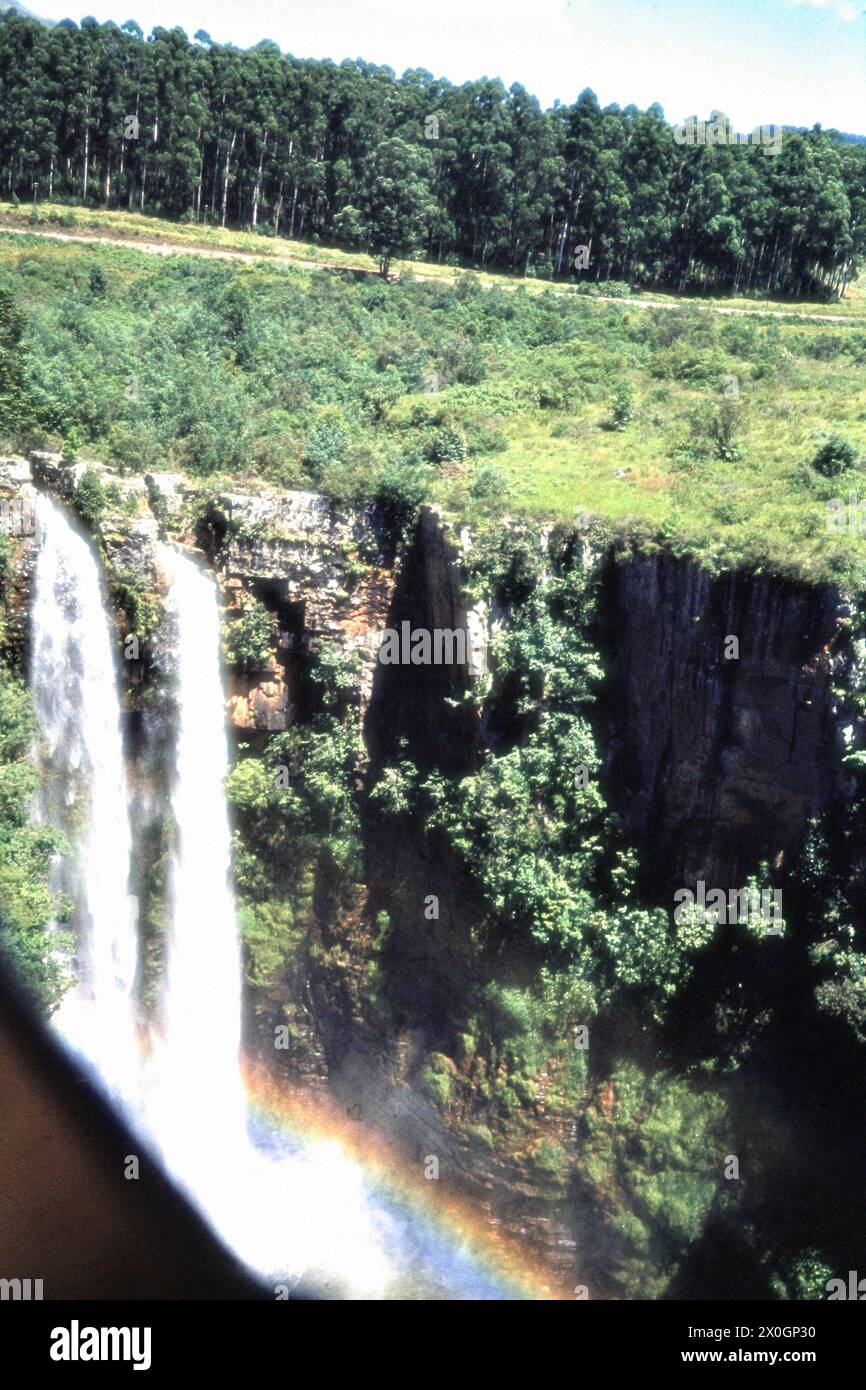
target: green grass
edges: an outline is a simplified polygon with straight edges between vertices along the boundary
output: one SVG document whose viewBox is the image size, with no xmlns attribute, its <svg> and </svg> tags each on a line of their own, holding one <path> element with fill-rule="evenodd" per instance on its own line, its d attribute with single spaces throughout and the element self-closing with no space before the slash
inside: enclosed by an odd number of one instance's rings
<svg viewBox="0 0 866 1390">
<path fill-rule="evenodd" d="M 133 212 L 72 207 L 57 203 L 40 202 L 38 206 L 39 223 L 31 223 L 31 208 L 0 201 L 0 223 L 41 232 L 54 232 L 61 236 L 90 235 L 142 243 L 153 243 L 175 247 L 179 250 L 209 250 L 251 255 L 263 258 L 317 261 L 324 265 L 349 266 L 361 269 L 376 270 L 376 262 L 370 257 L 359 253 L 321 247 L 313 243 L 193 223 L 184 224 Z"/>
<path fill-rule="evenodd" d="M 832 535 L 827 524 L 827 499 L 866 494 L 866 327 L 850 315 L 833 324 L 803 320 L 785 304 L 743 317 L 717 315 L 706 302 L 665 303 L 654 311 L 492 276 L 469 279 L 452 270 L 433 282 L 414 276 L 388 287 L 374 278 L 354 284 L 281 263 L 143 256 L 136 249 L 0 233 L 0 277 L 28 315 L 31 368 L 43 423 L 39 442 L 57 447 L 74 427 L 82 455 L 143 469 L 180 468 L 211 482 L 221 476 L 237 481 L 323 488 L 339 496 L 368 495 L 383 466 L 413 470 L 429 495 L 469 521 L 492 506 L 472 493 L 479 469 L 494 467 L 508 483 L 504 506 L 513 514 L 570 521 L 583 508 L 619 530 L 686 549 L 713 565 L 747 562 L 807 577 L 861 582 L 866 562 L 863 537 Z M 272 249 L 274 241 L 242 233 L 167 224 L 147 217 L 77 210 L 73 214 L 85 231 L 170 242 L 179 248 Z M 809 465 L 830 431 L 843 435 L 859 453 L 859 464 L 837 479 L 823 479 Z M 721 458 L 711 432 L 736 377 L 734 449 Z M 466 447 L 438 464 L 430 461 L 431 439 L 454 431 Z M 614 396 L 626 386 L 633 396 L 633 417 L 621 430 L 610 427 Z M 141 397 L 127 401 L 123 382 L 135 376 Z M 105 293 L 92 290 L 91 269 L 104 271 Z M 863 306 L 866 277 L 852 291 L 849 304 Z M 442 389 L 420 389 L 431 371 Z M 0 204 L 0 222 L 13 210 Z"/>
<path fill-rule="evenodd" d="M 540 517 L 572 518 L 583 509 L 607 519 L 615 528 L 665 534 L 669 543 L 701 555 L 707 564 L 748 562 L 811 578 L 859 579 L 866 555 L 862 537 L 832 535 L 827 524 L 827 500 L 855 491 L 866 499 L 866 336 L 854 326 L 834 329 L 813 323 L 775 323 L 768 319 L 745 321 L 712 319 L 696 325 L 707 341 L 703 352 L 690 353 L 691 332 L 684 332 L 682 360 L 695 379 L 677 373 L 676 361 L 664 347 L 634 352 L 645 325 L 639 311 L 618 306 L 587 306 L 584 312 L 607 330 L 595 334 L 596 350 L 585 358 L 586 376 L 578 374 L 559 409 L 526 408 L 506 418 L 506 447 L 494 460 L 509 479 L 511 509 Z M 835 480 L 823 479 L 809 465 L 827 432 L 841 433 L 861 453 L 860 465 Z M 737 376 L 736 459 L 719 458 L 706 429 L 706 420 L 722 407 L 731 376 Z M 530 354 L 531 378 L 550 383 L 562 377 L 570 349 L 544 347 Z M 615 383 L 627 381 L 634 393 L 634 417 L 622 431 L 609 428 Z M 837 353 L 828 360 L 815 359 L 815 352 Z M 699 310 L 686 311 L 693 324 Z"/>
<path fill-rule="evenodd" d="M 816 362 L 798 354 L 803 344 L 828 335 L 818 324 L 781 333 L 779 353 L 759 379 L 749 379 L 747 364 L 732 358 L 730 375 L 740 375 L 738 461 L 724 461 L 694 432 L 693 415 L 720 405 L 719 381 L 658 383 L 646 369 L 634 368 L 624 373 L 635 389 L 635 416 L 621 433 L 605 428 L 610 406 L 594 400 L 581 402 L 563 418 L 562 412 L 532 411 L 508 422 L 508 448 L 496 461 L 509 477 L 514 504 L 532 514 L 567 516 L 585 508 L 620 525 L 632 519 L 642 527 L 667 525 L 670 535 L 719 559 L 744 557 L 805 575 L 854 573 L 865 555 L 861 538 L 836 538 L 827 531 L 827 498 L 846 497 L 852 487 L 866 497 L 866 473 L 863 468 L 830 483 L 806 468 L 824 432 L 831 429 L 845 435 L 866 458 L 866 362 Z M 760 345 L 753 355 L 760 362 Z"/>
<path fill-rule="evenodd" d="M 37 204 L 38 223 L 31 222 L 31 207 L 0 201 L 0 225 L 66 236 L 85 236 L 177 248 L 178 252 L 211 251 L 285 262 L 301 267 L 314 265 L 375 273 L 378 269 L 376 259 L 360 251 L 321 245 L 316 242 L 193 223 L 179 223 L 135 212 L 78 207 L 44 201 Z M 699 296 L 693 300 L 704 307 L 754 312 L 758 309 L 794 315 L 850 316 L 866 318 L 866 272 L 858 283 L 849 287 L 844 300 L 828 305 L 797 301 L 765 300 L 760 298 Z M 426 261 L 395 258 L 390 273 L 453 284 L 464 273 L 460 269 Z M 530 293 L 542 293 L 550 287 L 544 280 L 528 279 L 502 269 L 473 272 L 485 288 L 523 285 Z M 669 292 L 638 291 L 635 298 L 663 306 L 684 302 Z M 576 285 L 557 285 L 556 293 L 577 295 Z"/>
</svg>

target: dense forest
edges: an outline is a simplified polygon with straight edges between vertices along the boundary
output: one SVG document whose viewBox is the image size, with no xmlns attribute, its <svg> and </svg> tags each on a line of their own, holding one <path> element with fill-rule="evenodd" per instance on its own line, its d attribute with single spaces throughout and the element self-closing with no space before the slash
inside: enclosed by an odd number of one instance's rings
<svg viewBox="0 0 866 1390">
<path fill-rule="evenodd" d="M 523 87 L 485 78 L 456 87 L 420 69 L 402 74 L 369 63 L 298 60 L 266 40 L 247 52 L 213 43 L 202 30 L 191 43 L 181 29 L 155 29 L 148 40 L 136 23 L 99 25 L 93 18 L 49 27 L 9 11 L 0 18 L 0 185 L 10 197 L 31 200 L 63 198 L 222 225 L 232 222 L 268 234 L 362 245 L 378 256 L 383 268 L 400 252 L 463 265 L 504 268 L 528 274 L 764 293 L 839 295 L 860 265 L 866 245 L 866 146 L 819 130 L 785 133 L 781 148 L 732 141 L 730 128 L 715 127 L 721 143 L 679 143 L 660 106 L 601 109 L 591 90 L 546 112 Z"/>
</svg>

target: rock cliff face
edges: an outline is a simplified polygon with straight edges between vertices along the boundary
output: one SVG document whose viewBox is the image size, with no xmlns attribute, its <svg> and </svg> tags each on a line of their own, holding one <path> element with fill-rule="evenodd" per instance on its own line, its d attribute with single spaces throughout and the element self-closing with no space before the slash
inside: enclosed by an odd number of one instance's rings
<svg viewBox="0 0 866 1390">
<path fill-rule="evenodd" d="M 4 538 L 8 556 L 5 579 L 6 595 L 4 619 L 4 642 L 9 656 L 17 663 L 25 663 L 29 639 L 29 606 L 35 556 L 35 506 L 37 491 L 33 485 L 30 464 L 22 458 L 0 459 L 0 533 Z"/>
<path fill-rule="evenodd" d="M 692 562 L 661 555 L 608 566 L 602 612 L 609 658 L 607 772 L 614 798 L 628 826 L 650 851 L 644 856 L 654 888 L 666 891 L 673 885 L 693 886 L 698 879 L 725 889 L 740 886 L 763 858 L 780 867 L 801 842 L 809 819 L 846 794 L 848 783 L 841 764 L 843 723 L 850 719 L 841 700 L 853 661 L 849 605 L 833 587 L 812 587 L 765 575 L 726 574 L 713 579 Z"/>
<path fill-rule="evenodd" d="M 225 599 L 227 620 L 237 617 L 259 600 L 276 618 L 273 649 L 257 670 L 231 676 L 229 715 L 238 731 L 280 732 L 303 713 L 303 660 L 313 644 L 324 641 L 336 644 L 345 654 L 359 653 L 356 697 L 364 706 L 371 695 L 378 643 L 377 636 L 384 629 L 400 567 L 375 507 L 339 507 L 320 496 L 309 492 L 204 493 L 179 476 L 151 475 L 146 483 L 156 513 L 189 543 L 197 545 L 210 559 Z"/>
<path fill-rule="evenodd" d="M 657 891 L 703 879 L 714 887 L 738 887 L 764 858 L 780 867 L 801 841 L 808 821 L 847 795 L 850 786 L 842 765 L 843 730 L 853 717 L 843 698 L 854 664 L 849 604 L 832 586 L 809 586 L 766 574 L 710 576 L 695 563 L 662 553 L 616 561 L 604 557 L 599 621 L 608 672 L 599 721 L 609 796 L 644 849 L 650 887 Z M 374 507 L 341 507 L 307 492 L 208 493 L 179 475 L 125 478 L 99 464 L 69 464 L 54 455 L 35 454 L 29 459 L 0 459 L 0 489 L 16 558 L 6 629 L 11 644 L 26 648 L 26 610 L 33 542 L 32 525 L 16 535 L 11 502 L 30 508 L 39 487 L 70 501 L 85 469 L 96 469 L 113 497 L 100 531 L 111 572 L 157 584 L 154 543 L 164 527 L 210 557 L 232 619 L 257 599 L 276 616 L 274 646 L 258 669 L 232 674 L 227 712 L 241 735 L 277 733 L 304 716 L 304 663 L 311 645 L 322 640 L 359 655 L 355 697 L 365 712 L 365 734 L 373 760 L 406 740 L 415 760 L 453 770 L 471 766 L 480 737 L 473 712 L 456 704 L 485 664 L 485 616 L 472 609 L 463 592 L 459 545 L 434 512 L 424 508 L 408 546 L 394 545 Z M 412 628 L 461 630 L 467 634 L 468 666 L 382 666 L 376 658 L 382 632 L 408 621 Z"/>
<path fill-rule="evenodd" d="M 445 632 L 463 634 L 465 662 L 433 665 L 376 664 L 365 733 L 374 760 L 382 754 L 395 755 L 402 739 L 418 765 L 456 772 L 470 766 L 479 741 L 477 717 L 469 706 L 456 707 L 447 701 L 459 701 L 470 687 L 481 661 L 473 662 L 469 607 L 463 592 L 457 554 L 435 513 L 424 507 L 395 584 L 385 626 L 398 634 L 406 623 L 409 631 Z"/>
<path fill-rule="evenodd" d="M 312 643 L 335 642 L 345 653 L 360 653 L 357 697 L 366 704 L 372 688 L 378 634 L 383 629 L 397 574 L 393 561 L 389 564 L 380 519 L 373 508 L 339 508 L 314 493 L 262 493 L 255 496 L 228 495 L 213 504 L 218 528 L 225 531 L 214 552 L 215 568 L 231 614 L 257 598 L 278 617 L 278 646 L 260 681 L 251 681 L 249 689 L 233 691 L 232 716 L 238 728 L 286 729 L 302 697 L 293 673 Z"/>
</svg>

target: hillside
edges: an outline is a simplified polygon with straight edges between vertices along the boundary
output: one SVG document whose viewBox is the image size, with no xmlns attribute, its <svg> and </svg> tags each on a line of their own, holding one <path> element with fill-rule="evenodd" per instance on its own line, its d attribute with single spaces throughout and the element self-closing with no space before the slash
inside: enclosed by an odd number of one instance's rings
<svg viewBox="0 0 866 1390">
<path fill-rule="evenodd" d="M 585 510 L 618 531 L 700 556 L 704 564 L 770 564 L 780 572 L 857 581 L 864 558 L 857 517 L 866 448 L 866 341 L 859 289 L 825 322 L 780 302 L 732 316 L 710 301 L 600 301 L 575 291 L 451 271 L 429 279 L 426 265 L 401 264 L 399 283 L 386 285 L 348 256 L 318 261 L 303 246 L 251 264 L 202 256 L 155 257 L 99 243 L 100 230 L 128 235 L 136 217 L 54 211 L 25 235 L 0 234 L 0 281 L 24 316 L 24 398 L 7 443 L 70 448 L 139 471 L 154 467 L 185 470 L 195 477 L 313 487 L 352 501 L 388 492 L 409 509 L 422 498 L 437 501 L 457 518 L 506 512 L 571 520 Z M 136 229 L 167 247 L 197 246 L 189 231 L 151 220 Z M 40 238 L 37 231 L 76 234 L 78 219 L 92 246 Z"/>
</svg>

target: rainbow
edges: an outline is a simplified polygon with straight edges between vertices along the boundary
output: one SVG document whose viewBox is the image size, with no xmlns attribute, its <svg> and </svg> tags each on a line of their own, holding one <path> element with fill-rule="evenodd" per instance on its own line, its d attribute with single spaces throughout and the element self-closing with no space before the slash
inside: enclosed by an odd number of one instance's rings
<svg viewBox="0 0 866 1390">
<path fill-rule="evenodd" d="M 445 1180 L 429 1181 L 379 1137 L 329 1099 L 296 1093 L 246 1064 L 244 1074 L 250 1109 L 251 1128 L 258 1141 L 276 1142 L 288 1149 L 298 1149 L 315 1142 L 335 1143 L 362 1172 L 365 1184 L 378 1209 L 395 1219 L 404 1232 L 409 1234 L 418 1265 L 432 1272 L 414 1296 L 468 1300 L 562 1300 L 574 1298 L 574 1288 L 566 1285 L 562 1272 L 553 1270 L 516 1238 L 493 1227 L 489 1218 L 464 1198 L 448 1191 Z"/>
</svg>

